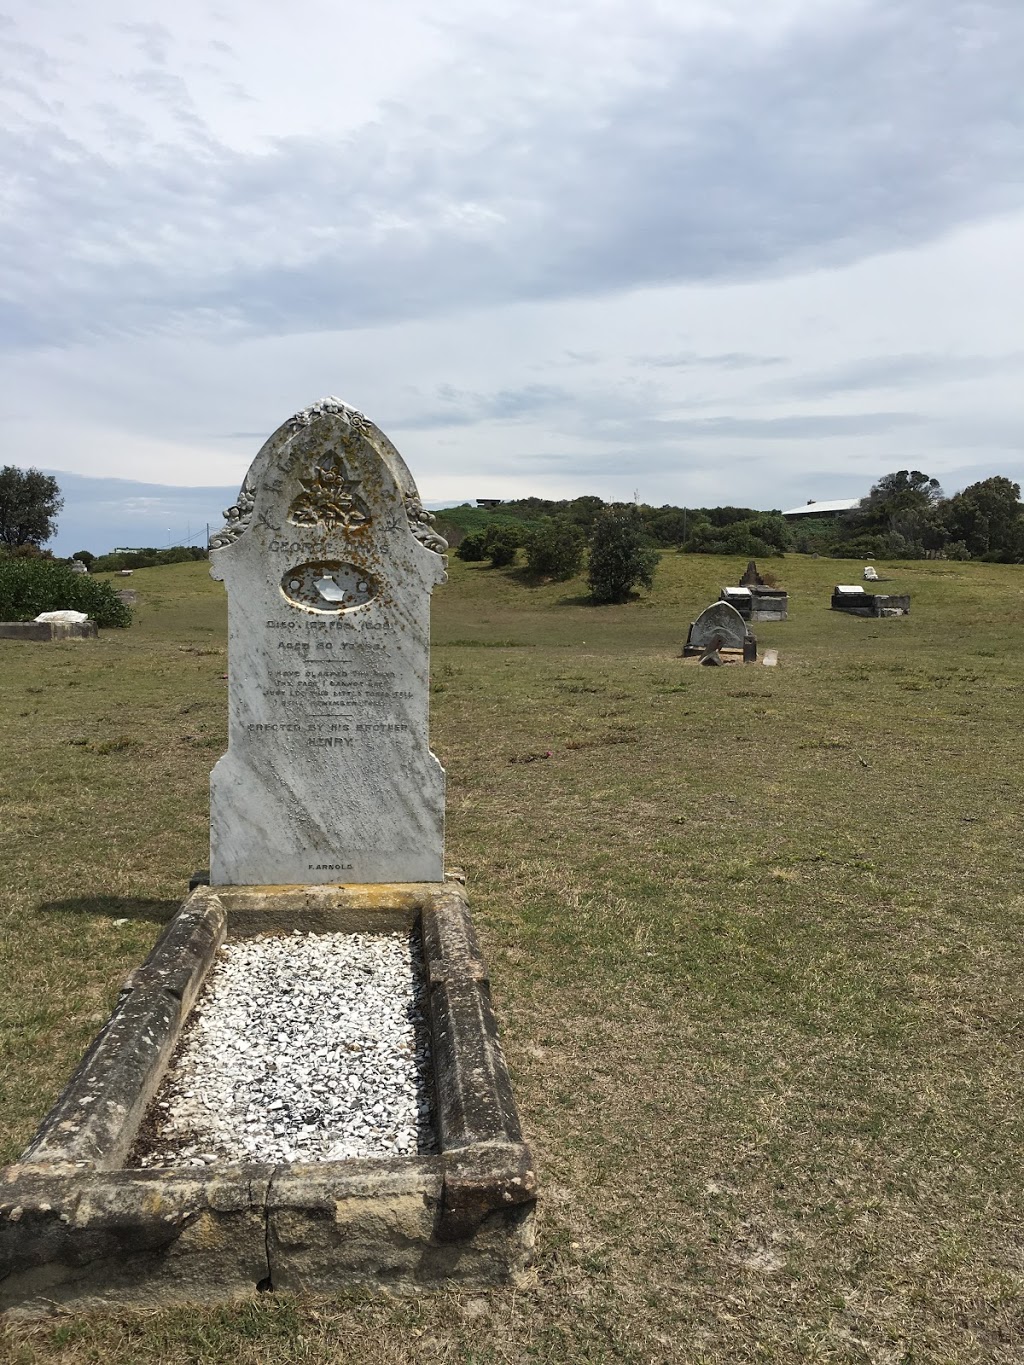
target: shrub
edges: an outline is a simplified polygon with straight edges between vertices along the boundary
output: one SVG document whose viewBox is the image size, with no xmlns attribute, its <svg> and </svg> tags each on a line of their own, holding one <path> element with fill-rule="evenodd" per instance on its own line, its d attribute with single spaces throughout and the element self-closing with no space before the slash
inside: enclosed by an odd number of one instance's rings
<svg viewBox="0 0 1024 1365">
<path fill-rule="evenodd" d="M 67 564 L 42 558 L 22 558 L 5 556 L 0 559 L 0 619 L 12 621 L 30 621 L 41 613 L 56 610 L 75 610 L 85 612 L 100 627 L 128 627 L 132 620 L 132 611 L 118 598 L 111 584 L 96 581 L 85 575 L 73 573 Z"/>
<path fill-rule="evenodd" d="M 487 531 L 485 539 L 486 552 L 494 567 L 504 567 L 514 563 L 517 551 L 523 539 L 522 528 L 510 525 L 499 525 L 491 528 Z"/>
<path fill-rule="evenodd" d="M 480 562 L 487 558 L 486 533 L 482 531 L 468 533 L 462 538 L 455 551 L 456 557 L 465 562 Z"/>
<path fill-rule="evenodd" d="M 162 550 L 146 548 L 135 551 L 105 554 L 95 558 L 90 567 L 93 572 L 116 572 L 122 569 L 132 569 L 156 567 L 185 562 L 204 560 L 208 559 L 208 551 L 205 547 L 191 546 L 176 546 Z"/>
<path fill-rule="evenodd" d="M 744 520 L 717 526 L 703 519 L 696 522 L 690 535 L 682 548 L 687 553 L 742 555 L 752 559 L 783 555 L 792 544 L 792 537 L 789 528 L 781 517 L 770 513 L 752 515 Z"/>
<path fill-rule="evenodd" d="M 593 600 L 597 603 L 626 602 L 634 586 L 641 585 L 649 589 L 653 586 L 653 573 L 658 561 L 658 554 L 644 545 L 644 530 L 638 508 L 628 505 L 611 505 L 596 519 L 590 544 L 588 580 Z"/>
<path fill-rule="evenodd" d="M 585 544 L 582 528 L 563 518 L 547 520 L 542 526 L 528 535 L 526 539 L 526 557 L 528 568 L 535 575 L 561 581 L 571 578 L 580 570 L 583 561 Z"/>
</svg>

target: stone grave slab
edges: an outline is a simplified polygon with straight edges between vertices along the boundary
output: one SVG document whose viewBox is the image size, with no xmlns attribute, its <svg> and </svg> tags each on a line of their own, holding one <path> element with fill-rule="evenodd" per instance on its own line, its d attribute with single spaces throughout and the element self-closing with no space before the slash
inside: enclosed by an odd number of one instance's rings
<svg viewBox="0 0 1024 1365">
<path fill-rule="evenodd" d="M 211 574 L 227 586 L 229 605 L 229 748 L 211 775 L 211 880 L 214 885 L 418 882 L 443 880 L 444 771 L 428 744 L 429 612 L 431 590 L 445 580 L 444 541 L 433 532 L 408 469 L 379 427 L 338 399 L 328 399 L 288 419 L 258 453 L 223 529 L 211 540 Z"/>
</svg>

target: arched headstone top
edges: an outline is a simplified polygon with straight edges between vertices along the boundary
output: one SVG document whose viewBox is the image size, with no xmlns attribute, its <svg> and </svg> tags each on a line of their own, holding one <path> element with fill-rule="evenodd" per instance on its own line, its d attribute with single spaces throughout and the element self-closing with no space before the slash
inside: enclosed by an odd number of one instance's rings
<svg viewBox="0 0 1024 1365">
<path fill-rule="evenodd" d="M 227 549 L 247 531 L 252 522 L 258 494 L 267 482 L 267 470 L 287 462 L 293 450 L 301 461 L 302 436 L 312 434 L 333 449 L 337 463 L 343 466 L 346 459 L 362 466 L 375 455 L 390 472 L 400 496 L 401 505 L 410 533 L 430 551 L 443 555 L 448 543 L 433 530 L 434 517 L 423 508 L 413 476 L 393 443 L 369 418 L 337 397 L 329 396 L 292 415 L 271 435 L 258 452 L 245 476 L 235 503 L 224 511 L 225 525 L 210 539 L 210 550 Z"/>
<path fill-rule="evenodd" d="M 727 601 L 718 601 L 706 608 L 691 625 L 687 645 L 694 648 L 733 648 L 742 649 L 748 631 L 742 615 Z"/>
</svg>

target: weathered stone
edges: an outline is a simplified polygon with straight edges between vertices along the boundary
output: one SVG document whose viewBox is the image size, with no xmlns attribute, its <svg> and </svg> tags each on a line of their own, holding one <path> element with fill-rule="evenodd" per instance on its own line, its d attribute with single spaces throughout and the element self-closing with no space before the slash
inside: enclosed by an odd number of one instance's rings
<svg viewBox="0 0 1024 1365">
<path fill-rule="evenodd" d="M 910 615 L 910 594 L 873 594 L 872 603 L 875 615 L 882 617 Z"/>
<path fill-rule="evenodd" d="M 739 612 L 727 602 L 719 601 L 706 608 L 691 625 L 687 641 L 687 647 L 694 650 L 729 648 L 742 649 L 747 632 L 745 624 Z"/>
<path fill-rule="evenodd" d="M 35 1314 L 127 1302 L 142 1304 L 227 1301 L 270 1288 L 325 1293 L 362 1284 L 404 1293 L 452 1282 L 475 1288 L 524 1281 L 533 1256 L 536 1175 L 521 1134 L 492 1010 L 486 967 L 481 962 L 462 885 L 448 882 L 397 885 L 197 888 L 123 992 L 121 1004 L 18 1165 L 0 1172 L 0 1310 Z M 140 1097 L 150 1092 L 221 937 L 291 928 L 377 930 L 418 920 L 421 926 L 438 1116 L 439 1155 L 285 1165 L 218 1163 L 203 1169 L 138 1170 L 118 1165 L 140 1126 Z"/>
<path fill-rule="evenodd" d="M 754 598 L 751 589 L 745 586 L 736 587 L 726 586 L 720 591 L 720 600 L 727 602 L 737 610 L 744 620 L 750 620 L 753 608 Z"/>
<path fill-rule="evenodd" d="M 432 532 L 407 468 L 382 432 L 355 410 L 332 398 L 288 420 L 260 450 L 222 531 L 211 540 L 211 574 L 225 582 L 229 593 L 229 749 L 211 776 L 211 881 L 216 885 L 439 881 L 443 878 L 443 770 L 427 744 L 429 605 L 432 588 L 445 581 L 444 542 Z"/>
<path fill-rule="evenodd" d="M 93 639 L 98 637 L 98 629 L 93 621 L 87 620 L 83 622 L 49 621 L 11 622 L 0 622 L 0 638 L 16 640 L 48 642 L 56 640 Z"/>
<path fill-rule="evenodd" d="M 215 953 L 224 937 L 226 917 L 215 896 L 204 901 L 187 903 L 162 934 L 145 964 L 134 972 L 123 985 L 115 1012 L 96 1038 L 20 1160 L 26 1164 L 67 1163 L 110 1169 L 124 1162 L 145 1108 L 156 1089 L 180 1030 Z"/>
<path fill-rule="evenodd" d="M 752 622 L 779 621 L 788 619 L 788 594 L 784 590 L 766 587 L 759 587 L 752 593 L 752 609 L 750 618 Z"/>
<path fill-rule="evenodd" d="M 757 571 L 756 561 L 751 560 L 740 580 L 740 585 L 749 588 L 755 588 L 764 584 L 764 580 Z"/>
</svg>

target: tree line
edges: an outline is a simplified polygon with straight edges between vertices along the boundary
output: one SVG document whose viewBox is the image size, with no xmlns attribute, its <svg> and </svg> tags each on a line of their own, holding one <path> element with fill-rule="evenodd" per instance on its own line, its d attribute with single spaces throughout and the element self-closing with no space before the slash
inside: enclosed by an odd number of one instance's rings
<svg viewBox="0 0 1024 1365">
<path fill-rule="evenodd" d="M 627 504 L 644 546 L 653 549 L 675 548 L 682 552 L 768 558 L 791 552 L 823 554 L 846 558 L 869 557 L 907 558 L 942 557 L 1024 563 L 1024 507 L 1020 500 L 1020 485 L 1000 475 L 981 480 L 947 499 L 937 480 L 919 471 L 900 470 L 883 476 L 853 510 L 839 517 L 803 517 L 791 524 L 778 512 L 731 506 L 684 508 L 672 505 Z M 559 502 L 532 497 L 504 502 L 494 509 L 462 505 L 437 512 L 437 526 L 461 558 L 510 565 L 522 548 L 529 568 L 543 576 L 560 576 L 562 565 L 551 560 L 553 555 L 573 560 L 572 545 L 578 542 L 577 570 L 598 519 L 613 505 L 591 495 Z"/>
</svg>

